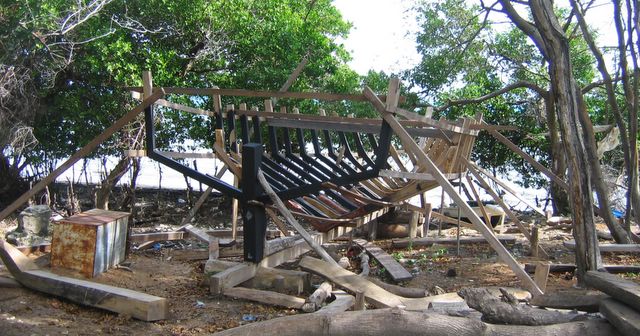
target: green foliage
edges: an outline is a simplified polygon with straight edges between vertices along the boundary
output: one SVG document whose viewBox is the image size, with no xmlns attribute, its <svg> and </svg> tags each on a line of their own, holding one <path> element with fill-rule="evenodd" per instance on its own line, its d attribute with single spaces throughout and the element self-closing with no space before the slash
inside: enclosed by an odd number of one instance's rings
<svg viewBox="0 0 640 336">
<path fill-rule="evenodd" d="M 2 40 L 0 44 L 0 62 L 4 64 L 29 63 L 39 101 L 41 118 L 24 118 L 24 123 L 35 126 L 39 146 L 30 153 L 30 163 L 42 163 L 46 160 L 66 157 L 88 142 L 134 105 L 123 87 L 141 85 L 142 70 L 151 70 L 155 86 L 176 86 L 238 88 L 266 90 L 278 90 L 306 54 L 309 61 L 290 91 L 326 91 L 352 93 L 360 89 L 361 78 L 345 65 L 350 56 L 335 39 L 346 36 L 350 27 L 329 0 L 306 2 L 291 0 L 245 0 L 231 1 L 187 0 L 165 1 L 113 0 L 68 32 L 64 32 L 64 21 L 72 16 L 81 2 L 58 0 L 33 0 L 0 7 Z M 160 148 L 183 143 L 186 138 L 195 139 L 195 145 L 212 143 L 211 126 L 203 117 L 159 109 L 158 144 Z M 174 96 L 172 100 L 196 107 L 211 108 L 210 97 L 191 98 Z M 122 139 L 114 137 L 94 155 L 121 152 Z M 311 102 L 298 107 L 318 112 L 320 106 Z M 336 107 L 336 111 L 344 115 L 354 107 Z M 240 103 L 231 98 L 222 105 Z"/>
</svg>

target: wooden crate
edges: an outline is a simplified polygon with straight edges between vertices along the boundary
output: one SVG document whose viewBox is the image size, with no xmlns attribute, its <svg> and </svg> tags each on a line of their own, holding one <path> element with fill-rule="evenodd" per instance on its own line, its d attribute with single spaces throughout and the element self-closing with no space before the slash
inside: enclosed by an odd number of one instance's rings
<svg viewBox="0 0 640 336">
<path fill-rule="evenodd" d="M 77 271 L 87 278 L 91 278 L 122 262 L 125 257 L 127 230 L 129 213 L 93 209 L 56 222 L 54 229 L 51 247 L 51 262 L 52 268 L 63 268 Z"/>
</svg>

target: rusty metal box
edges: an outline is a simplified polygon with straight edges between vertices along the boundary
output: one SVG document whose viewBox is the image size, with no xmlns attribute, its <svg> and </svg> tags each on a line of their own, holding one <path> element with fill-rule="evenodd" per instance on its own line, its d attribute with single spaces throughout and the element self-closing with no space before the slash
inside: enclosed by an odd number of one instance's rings
<svg viewBox="0 0 640 336">
<path fill-rule="evenodd" d="M 127 230 L 129 213 L 93 209 L 59 221 L 55 223 L 51 246 L 51 262 L 52 268 L 64 268 L 77 271 L 87 278 L 91 278 L 122 262 L 125 257 Z"/>
</svg>

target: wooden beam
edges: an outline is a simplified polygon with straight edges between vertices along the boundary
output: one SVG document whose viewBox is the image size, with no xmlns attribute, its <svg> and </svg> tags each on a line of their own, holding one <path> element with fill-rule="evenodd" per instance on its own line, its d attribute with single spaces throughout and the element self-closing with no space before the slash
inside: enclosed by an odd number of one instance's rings
<svg viewBox="0 0 640 336">
<path fill-rule="evenodd" d="M 126 314 L 144 321 L 154 321 L 168 318 L 168 304 L 167 299 L 135 291 L 62 276 L 38 269 L 31 261 L 19 252 L 16 248 L 0 239 L 0 258 L 15 279 L 25 287 L 51 295 L 60 297 L 79 304 L 107 310 L 121 314 Z"/>
<path fill-rule="evenodd" d="M 305 300 L 301 298 L 285 294 L 270 291 L 238 287 L 232 288 L 225 288 L 222 293 L 226 296 L 258 302 L 270 305 L 279 306 L 295 309 L 301 309 L 305 302 Z"/>
<path fill-rule="evenodd" d="M 170 158 L 179 159 L 199 158 L 202 159 L 213 159 L 217 158 L 216 153 L 198 153 L 184 152 L 162 151 L 157 151 L 157 153 Z M 147 157 L 147 150 L 124 150 L 124 155 L 128 157 Z"/>
<path fill-rule="evenodd" d="M 598 312 L 599 308 L 599 303 L 604 299 L 609 298 L 609 296 L 599 291 L 589 290 L 570 290 L 566 291 L 557 291 L 549 294 L 545 294 L 529 299 L 529 305 L 558 309 L 577 310 L 589 312 Z"/>
<path fill-rule="evenodd" d="M 635 253 L 640 252 L 640 244 L 599 244 L 600 253 L 605 252 L 620 252 L 625 253 L 623 252 Z M 566 247 L 570 249 L 575 249 L 576 244 L 574 240 L 570 240 L 568 241 L 564 241 L 563 244 Z"/>
<path fill-rule="evenodd" d="M 541 215 L 546 216 L 544 212 L 533 204 L 521 196 L 514 190 L 502 181 L 496 177 L 486 170 L 480 167 L 471 161 L 467 161 L 469 166 L 467 166 L 470 170 L 473 169 L 472 172 L 475 172 L 474 176 L 479 179 L 481 178 L 477 172 L 480 172 L 492 180 L 506 191 L 510 193 L 519 200 Z M 493 190 L 491 189 L 483 188 L 486 190 Z"/>
<path fill-rule="evenodd" d="M 539 262 L 537 267 L 536 268 L 534 276 L 534 280 L 538 285 L 542 291 L 545 291 L 547 286 L 548 277 L 550 268 L 550 264 L 546 262 Z"/>
<path fill-rule="evenodd" d="M 431 160 L 421 149 L 399 123 L 392 114 L 381 108 L 382 104 L 369 88 L 365 87 L 365 95 L 388 123 L 400 139 L 404 147 L 414 153 L 422 164 L 427 168 L 428 172 L 434 175 L 439 185 L 444 189 L 460 208 L 465 216 L 475 225 L 477 230 L 483 234 L 489 243 L 499 256 L 510 268 L 522 282 L 523 286 L 535 295 L 539 295 L 543 293 L 529 276 L 522 268 L 518 262 L 500 242 L 491 230 L 484 225 L 482 221 L 455 189 L 438 168 Z"/>
<path fill-rule="evenodd" d="M 613 274 L 620 273 L 640 273 L 640 265 L 604 265 L 603 268 L 608 272 Z M 576 268 L 576 264 L 549 264 L 551 273 L 557 273 L 574 272 Z M 536 263 L 526 263 L 525 266 L 525 270 L 529 273 L 535 272 L 536 268 Z"/>
<path fill-rule="evenodd" d="M 92 152 L 96 147 L 109 138 L 127 124 L 135 119 L 146 108 L 154 103 L 158 99 L 164 96 L 164 91 L 160 90 L 144 100 L 141 104 L 137 106 L 115 122 L 112 125 L 75 153 L 68 159 L 28 191 L 23 194 L 0 212 L 0 221 L 3 220 L 43 189 L 78 161 Z"/>
<path fill-rule="evenodd" d="M 389 274 L 394 281 L 398 282 L 411 280 L 413 277 L 411 273 L 410 273 L 392 257 L 387 253 L 379 247 L 372 243 L 362 239 L 354 239 L 353 241 L 358 245 L 365 249 L 372 257 L 380 263 Z"/>
<path fill-rule="evenodd" d="M 161 88 L 154 88 L 154 91 L 160 89 L 164 90 L 167 94 L 178 94 L 204 96 L 218 95 L 221 96 L 231 96 L 254 97 L 270 98 L 272 97 L 282 99 L 282 98 L 301 99 L 313 99 L 327 101 L 340 101 L 344 100 L 357 101 L 367 101 L 363 95 L 355 94 L 341 94 L 325 93 L 303 92 L 287 92 L 265 91 L 254 91 L 242 89 L 227 89 L 205 88 L 192 88 L 170 87 L 163 87 Z M 124 89 L 141 92 L 141 87 L 128 87 Z M 380 96 L 380 99 L 385 100 L 386 96 Z M 404 97 L 401 97 L 401 101 L 404 101 Z"/>
<path fill-rule="evenodd" d="M 409 246 L 427 246 L 435 244 L 456 244 L 457 240 L 456 238 L 439 238 L 425 237 L 411 240 L 409 239 L 392 239 L 392 246 L 395 248 L 405 248 Z M 482 236 L 476 236 L 474 237 L 460 237 L 460 244 L 487 243 L 487 239 Z M 512 235 L 496 235 L 495 238 L 501 242 L 511 244 L 516 242 L 516 236 Z"/>
<path fill-rule="evenodd" d="M 521 149 L 502 134 L 495 130 L 489 129 L 488 131 L 492 136 L 505 145 L 517 154 L 523 158 L 542 173 L 552 180 L 560 186 L 565 190 L 569 190 L 569 186 L 565 181 L 561 179 L 547 168 Z"/>
<path fill-rule="evenodd" d="M 625 305 L 613 299 L 609 298 L 610 299 L 605 299 L 600 302 L 600 312 L 623 336 L 635 336 L 640 335 L 640 313 Z"/>
<path fill-rule="evenodd" d="M 426 310 L 430 302 L 454 302 L 463 300 L 456 293 L 420 298 L 405 298 L 391 293 L 374 284 L 366 279 L 337 265 L 333 265 L 311 257 L 304 257 L 299 264 L 301 268 L 317 274 L 354 293 L 358 291 L 362 291 L 369 302 L 379 308 L 405 306 L 407 310 L 417 310 L 421 311 Z"/>
<path fill-rule="evenodd" d="M 619 276 L 607 273 L 595 271 L 588 271 L 585 275 L 585 283 L 590 286 L 599 290 L 628 305 L 636 310 L 640 311 L 640 285 L 634 282 L 620 278 Z"/>
<path fill-rule="evenodd" d="M 434 175 L 427 173 L 405 172 L 389 170 L 380 170 L 379 175 L 382 176 L 396 178 L 402 178 L 414 180 L 427 181 L 436 181 Z M 452 180 L 459 178 L 458 174 L 443 174 L 447 179 Z"/>
<path fill-rule="evenodd" d="M 221 272 L 214 274 L 210 279 L 210 290 L 211 294 L 215 295 L 224 293 L 226 289 L 232 288 L 241 283 L 249 280 L 255 276 L 257 269 L 257 265 L 246 263 L 233 266 Z"/>
<path fill-rule="evenodd" d="M 341 290 L 335 290 L 331 293 L 336 299 L 327 305 L 324 306 L 313 314 L 324 314 L 331 315 L 336 314 L 347 311 L 349 309 L 354 305 L 355 301 L 354 297 Z"/>
<path fill-rule="evenodd" d="M 188 232 L 176 231 L 171 232 L 161 232 L 149 233 L 133 234 L 129 236 L 129 241 L 135 243 L 139 243 L 161 241 L 165 241 L 180 240 L 184 239 L 188 236 Z"/>
<path fill-rule="evenodd" d="M 305 291 L 310 289 L 310 274 L 303 271 L 282 269 L 267 267 L 263 267 L 259 266 L 253 279 L 252 278 L 253 285 L 262 288 L 266 288 L 273 287 L 273 284 L 277 277 L 282 277 L 284 281 L 283 285 L 286 290 L 300 294 Z"/>
<path fill-rule="evenodd" d="M 320 256 L 327 262 L 337 265 L 337 263 L 309 234 L 298 222 L 274 191 L 268 183 L 262 171 L 258 171 L 258 180 L 261 185 L 276 207 L 286 220 L 303 238 L 313 249 Z"/>
</svg>

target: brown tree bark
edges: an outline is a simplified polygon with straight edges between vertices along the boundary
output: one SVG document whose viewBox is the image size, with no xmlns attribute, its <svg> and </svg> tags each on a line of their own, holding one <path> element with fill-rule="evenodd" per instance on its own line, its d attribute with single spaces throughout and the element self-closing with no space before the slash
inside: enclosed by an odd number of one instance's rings
<svg viewBox="0 0 640 336">
<path fill-rule="evenodd" d="M 128 171 L 130 164 L 130 159 L 127 157 L 123 157 L 110 172 L 106 179 L 101 182 L 101 187 L 96 190 L 95 203 L 96 208 L 108 210 L 109 197 L 113 189 L 122 176 Z"/>
<path fill-rule="evenodd" d="M 587 142 L 584 135 L 580 118 L 580 107 L 579 103 L 582 93 L 577 87 L 573 73 L 570 59 L 568 39 L 553 10 L 553 3 L 548 0 L 530 0 L 529 5 L 535 23 L 528 22 L 520 16 L 509 0 L 500 0 L 504 10 L 514 24 L 532 39 L 549 64 L 548 68 L 551 85 L 552 96 L 556 109 L 567 162 L 573 224 L 574 228 L 573 233 L 577 244 L 576 251 L 577 276 L 579 285 L 583 285 L 586 271 L 599 269 L 602 263 L 598 247 L 596 231 L 594 223 L 593 200 L 591 189 L 591 165 L 583 154 L 588 148 L 584 147 Z"/>
<path fill-rule="evenodd" d="M 545 98 L 544 96 L 547 122 L 549 132 L 551 164 L 553 173 L 564 181 L 566 178 L 566 172 L 567 166 L 564 154 L 564 149 L 561 141 L 557 123 L 557 118 L 555 105 L 552 98 L 552 94 L 550 91 Z M 551 179 L 551 195 L 553 202 L 553 210 L 555 214 L 566 214 L 570 212 L 569 197 L 566 190 Z"/>
</svg>

